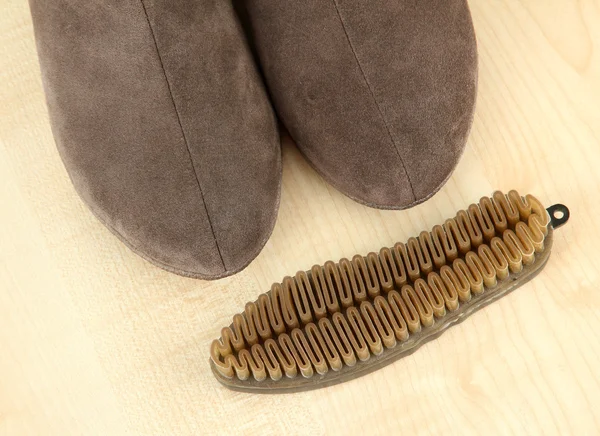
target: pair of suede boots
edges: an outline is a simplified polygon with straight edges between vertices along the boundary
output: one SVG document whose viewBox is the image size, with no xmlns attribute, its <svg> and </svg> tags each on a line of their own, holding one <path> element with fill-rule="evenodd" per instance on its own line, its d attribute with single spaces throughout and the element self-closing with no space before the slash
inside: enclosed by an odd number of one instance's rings
<svg viewBox="0 0 600 436">
<path fill-rule="evenodd" d="M 212 280 L 239 272 L 257 256 L 271 234 L 280 200 L 281 158 L 277 119 L 285 126 L 308 161 L 331 184 L 351 198 L 372 207 L 401 210 L 428 199 L 445 183 L 462 153 L 472 120 L 476 94 L 477 58 L 475 37 L 466 0 L 239 0 L 236 4 L 228 0 L 29 0 L 52 127 L 59 151 L 76 189 L 95 215 L 131 249 L 156 265 L 182 275 Z"/>
</svg>

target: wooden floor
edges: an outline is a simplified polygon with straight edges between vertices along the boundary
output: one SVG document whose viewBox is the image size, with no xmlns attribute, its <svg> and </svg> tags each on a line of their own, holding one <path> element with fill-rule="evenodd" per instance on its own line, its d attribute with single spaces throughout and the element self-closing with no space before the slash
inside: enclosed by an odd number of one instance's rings
<svg viewBox="0 0 600 436">
<path fill-rule="evenodd" d="M 129 251 L 90 214 L 76 195 L 56 151 L 46 113 L 27 2 L 23 0 L 0 0 L 0 367 L 0 433 L 9 435 L 226 434 L 563 434 L 599 434 L 600 420 L 600 1 L 583 0 L 470 0 L 480 49 L 480 80 L 477 113 L 466 151 L 453 177 L 433 199 L 408 211 L 376 211 L 354 203 L 323 182 L 289 142 L 283 145 L 284 167 L 282 200 L 277 227 L 262 253 L 242 274 L 210 283 L 182 278 L 154 267 Z M 238 310 L 285 275 L 327 260 L 368 252 L 415 235 L 493 191 L 513 189 L 534 194 L 547 205 L 561 201 L 571 207 L 571 221 L 556 234 L 552 257 L 545 270 L 533 281 L 454 328 L 413 355 L 358 380 L 322 390 L 284 396 L 260 396 L 229 392 L 214 380 L 208 365 L 210 343 Z"/>
</svg>

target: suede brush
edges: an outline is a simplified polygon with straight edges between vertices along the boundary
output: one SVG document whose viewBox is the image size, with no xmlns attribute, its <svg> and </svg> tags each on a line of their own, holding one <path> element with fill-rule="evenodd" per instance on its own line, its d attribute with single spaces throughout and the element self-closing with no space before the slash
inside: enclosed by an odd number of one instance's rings
<svg viewBox="0 0 600 436">
<path fill-rule="evenodd" d="M 332 385 L 367 374 L 413 352 L 424 343 L 437 337 L 451 326 L 462 321 L 474 312 L 512 291 L 538 274 L 547 262 L 553 242 L 553 231 L 569 219 L 569 211 L 564 205 L 555 205 L 545 209 L 535 197 L 511 191 L 508 195 L 498 192 L 457 213 L 456 217 L 391 248 L 382 248 L 380 252 L 313 266 L 310 271 L 299 273 L 273 285 L 270 291 L 246 306 L 244 312 L 234 316 L 232 325 L 222 329 L 220 338 L 212 342 L 210 362 L 215 378 L 233 390 L 270 393 L 303 391 Z"/>
</svg>

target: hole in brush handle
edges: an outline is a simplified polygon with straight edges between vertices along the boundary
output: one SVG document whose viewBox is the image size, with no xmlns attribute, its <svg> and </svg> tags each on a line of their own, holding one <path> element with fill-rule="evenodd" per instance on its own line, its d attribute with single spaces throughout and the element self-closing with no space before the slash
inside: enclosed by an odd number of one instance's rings
<svg viewBox="0 0 600 436">
<path fill-rule="evenodd" d="M 554 204 L 546 209 L 550 217 L 550 223 L 554 230 L 555 229 L 559 228 L 567 222 L 570 216 L 569 209 L 565 205 L 561 204 Z"/>
</svg>

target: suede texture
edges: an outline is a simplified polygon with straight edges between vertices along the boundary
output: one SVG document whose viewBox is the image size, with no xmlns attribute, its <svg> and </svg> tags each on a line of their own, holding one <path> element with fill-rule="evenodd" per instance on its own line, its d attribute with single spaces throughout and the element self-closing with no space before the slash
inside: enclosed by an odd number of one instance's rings
<svg viewBox="0 0 600 436">
<path fill-rule="evenodd" d="M 146 259 L 168 270 L 187 276 L 209 279 L 219 278 L 240 271 L 258 254 L 272 231 L 278 209 L 281 174 L 281 155 L 276 120 L 231 3 L 202 0 L 30 0 L 43 80 L 53 131 L 60 154 L 77 191 L 98 218 L 131 248 Z"/>
<path fill-rule="evenodd" d="M 431 197 L 448 179 L 462 154 L 473 118 L 477 84 L 477 57 L 476 42 L 469 9 L 465 0 L 371 0 L 306 0 L 287 2 L 276 0 L 240 0 L 246 28 L 252 39 L 273 103 L 280 118 L 307 159 L 323 177 L 349 197 L 373 207 L 395 209 L 410 207 Z"/>
</svg>

